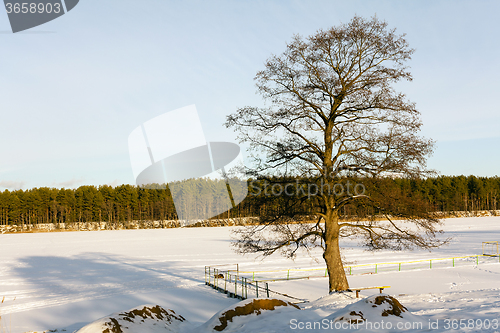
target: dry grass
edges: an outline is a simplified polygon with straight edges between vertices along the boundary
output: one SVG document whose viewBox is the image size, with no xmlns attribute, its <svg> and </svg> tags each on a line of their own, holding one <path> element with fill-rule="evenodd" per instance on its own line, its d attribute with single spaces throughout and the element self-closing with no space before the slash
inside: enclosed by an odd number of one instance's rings
<svg viewBox="0 0 500 333">
<path fill-rule="evenodd" d="M 0 314 L 0 333 L 7 333 L 11 332 L 11 319 L 9 315 L 9 323 L 8 328 L 6 325 L 8 324 L 5 324 L 5 320 L 2 320 L 2 316 Z M 5 301 L 5 297 L 4 295 L 0 304 L 2 306 Z M 14 299 L 15 301 L 15 298 Z"/>
</svg>

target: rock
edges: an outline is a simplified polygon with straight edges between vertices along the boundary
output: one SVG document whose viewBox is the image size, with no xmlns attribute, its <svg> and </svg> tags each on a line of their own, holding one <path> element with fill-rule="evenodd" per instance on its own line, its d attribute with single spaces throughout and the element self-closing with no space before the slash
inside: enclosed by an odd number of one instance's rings
<svg viewBox="0 0 500 333">
<path fill-rule="evenodd" d="M 350 324 L 357 324 L 361 327 L 365 325 L 377 323 L 379 326 L 382 322 L 389 323 L 415 323 L 424 323 L 424 320 L 419 317 L 414 315 L 395 298 L 385 294 L 380 294 L 371 296 L 349 305 L 325 318 L 329 321 L 338 322 L 344 322 Z"/>
<path fill-rule="evenodd" d="M 75 333 L 135 333 L 172 332 L 179 332 L 180 328 L 191 325 L 184 317 L 176 313 L 173 310 L 165 309 L 158 305 L 143 305 L 124 312 L 116 313 L 107 316 L 85 326 Z"/>
<path fill-rule="evenodd" d="M 249 299 L 240 302 L 215 314 L 208 322 L 196 329 L 192 332 L 211 332 L 215 331 L 220 332 L 238 332 L 241 327 L 246 323 L 258 320 L 258 317 L 263 315 L 264 313 L 274 311 L 278 309 L 300 310 L 300 308 L 292 303 L 277 299 Z"/>
</svg>

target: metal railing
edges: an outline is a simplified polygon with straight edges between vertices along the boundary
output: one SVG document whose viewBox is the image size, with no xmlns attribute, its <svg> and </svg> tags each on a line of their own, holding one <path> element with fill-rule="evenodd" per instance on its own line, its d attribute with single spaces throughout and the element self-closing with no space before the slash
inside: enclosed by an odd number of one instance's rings
<svg viewBox="0 0 500 333">
<path fill-rule="evenodd" d="M 482 242 L 482 251 L 483 255 L 491 255 L 495 256 L 500 254 L 499 249 L 499 242 L 497 241 L 484 241 L 486 242 Z M 492 251 L 487 251 L 491 249 Z"/>
<path fill-rule="evenodd" d="M 239 275 L 239 267 L 238 263 L 233 265 L 223 265 L 205 266 L 205 284 L 221 292 L 226 294 L 230 297 L 237 298 L 243 300 L 251 297 L 260 298 L 265 297 L 269 298 L 271 294 L 285 297 L 294 300 L 294 301 L 305 302 L 306 300 L 294 297 L 286 294 L 271 290 L 269 286 L 268 280 L 251 280 L 250 278 Z M 233 266 L 236 265 L 237 270 L 226 270 L 220 268 L 223 266 Z"/>
<path fill-rule="evenodd" d="M 270 294 L 278 295 L 298 301 L 304 302 L 305 300 L 275 291 L 269 289 L 269 282 L 307 279 L 319 277 L 328 277 L 328 272 L 326 268 L 305 268 L 257 271 L 241 271 L 238 263 L 237 264 L 221 265 L 205 266 L 205 284 L 232 297 L 243 300 L 252 297 L 270 297 Z M 409 261 L 377 263 L 343 266 L 347 275 L 374 274 L 389 272 L 439 268 L 450 268 L 472 264 L 476 265 L 487 263 L 500 263 L 500 256 L 484 255 L 471 255 L 471 256 L 425 259 Z M 313 274 L 306 274 L 311 272 L 316 272 Z"/>
</svg>

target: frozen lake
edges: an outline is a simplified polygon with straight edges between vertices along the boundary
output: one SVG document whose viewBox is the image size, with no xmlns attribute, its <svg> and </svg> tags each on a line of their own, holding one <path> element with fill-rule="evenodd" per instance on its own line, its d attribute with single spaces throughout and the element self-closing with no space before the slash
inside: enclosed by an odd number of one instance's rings
<svg viewBox="0 0 500 333">
<path fill-rule="evenodd" d="M 4 303 L 0 305 L 1 324 L 5 332 L 17 333 L 66 328 L 70 331 L 107 314 L 124 310 L 143 304 L 152 303 L 174 309 L 195 324 L 203 323 L 219 310 L 238 301 L 204 286 L 204 265 L 239 263 L 241 270 L 261 270 L 318 267 L 324 267 L 320 252 L 313 253 L 319 261 L 305 254 L 293 261 L 274 255 L 262 261 L 251 256 L 240 256 L 232 251 L 230 239 L 231 228 L 179 228 L 174 229 L 44 233 L 0 235 L 0 300 L 5 297 Z M 391 285 L 385 292 L 396 297 L 414 313 L 439 318 L 453 309 L 456 316 L 470 313 L 499 318 L 500 308 L 500 263 L 487 263 L 477 266 L 473 264 L 467 266 L 349 276 L 349 282 L 352 287 Z M 343 241 L 346 262 L 354 264 L 416 260 L 482 254 L 481 241 L 500 241 L 500 217 L 446 219 L 444 237 L 454 237 L 450 244 L 432 252 L 425 251 L 397 252 L 390 251 L 366 252 L 354 241 Z M 272 283 L 270 288 L 313 301 L 327 294 L 327 278 Z M 336 306 L 318 308 L 320 301 L 303 305 L 325 315 Z"/>
</svg>

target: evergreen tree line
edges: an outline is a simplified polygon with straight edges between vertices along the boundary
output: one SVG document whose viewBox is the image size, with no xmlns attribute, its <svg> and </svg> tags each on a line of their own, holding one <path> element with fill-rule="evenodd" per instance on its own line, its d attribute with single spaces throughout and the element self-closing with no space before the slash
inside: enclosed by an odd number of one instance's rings
<svg viewBox="0 0 500 333">
<path fill-rule="evenodd" d="M 82 186 L 76 189 L 61 189 L 44 187 L 22 190 L 0 192 L 0 225 L 52 223 L 87 222 L 103 221 L 108 222 L 120 222 L 136 220 L 173 220 L 177 219 L 174 203 L 168 188 L 148 188 L 129 185 L 113 186 L 103 185 L 101 186 Z M 500 209 L 500 177 L 450 176 L 440 176 L 424 179 L 351 179 L 351 192 L 355 184 L 363 184 L 367 194 L 383 200 L 392 200 L 391 205 L 405 205 L 405 198 L 412 197 L 414 202 L 424 203 L 429 211 L 461 211 L 494 210 Z M 249 195 L 239 205 L 217 218 L 259 216 L 282 210 L 290 201 L 294 201 L 294 210 L 306 214 L 314 214 L 312 200 L 318 200 L 307 193 L 308 180 L 291 178 L 290 179 L 256 180 L 249 182 Z M 187 187 L 189 201 L 187 203 L 195 209 L 206 209 L 200 206 L 210 206 L 212 196 L 216 201 L 220 194 L 211 194 L 205 180 L 200 180 L 198 184 Z M 283 201 L 286 195 L 283 190 L 283 184 L 302 183 L 303 190 L 298 192 L 296 186 L 288 188 L 290 195 Z M 359 214 L 359 207 L 347 206 L 342 214 L 348 215 Z M 273 183 L 282 185 L 273 188 Z M 369 215 L 378 212 L 364 212 Z"/>
</svg>

